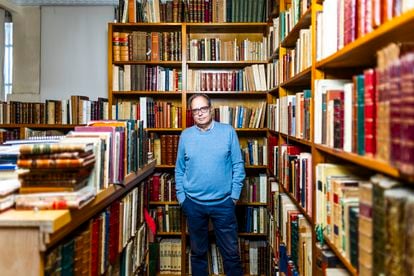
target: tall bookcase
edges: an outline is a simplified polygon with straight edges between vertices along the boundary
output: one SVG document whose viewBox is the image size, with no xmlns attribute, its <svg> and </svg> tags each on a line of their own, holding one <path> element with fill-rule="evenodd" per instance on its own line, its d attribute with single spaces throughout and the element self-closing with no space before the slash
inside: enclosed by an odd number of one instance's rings
<svg viewBox="0 0 414 276">
<path fill-rule="evenodd" d="M 370 68 L 378 70 L 377 57 L 379 52 L 391 43 L 406 43 L 414 40 L 410 32 L 414 19 L 414 14 L 408 3 L 384 13 L 378 10 L 378 6 L 372 6 L 374 18 L 368 14 L 358 14 L 351 4 L 369 5 L 358 1 L 267 1 L 276 8 L 271 14 L 268 23 L 110 23 L 108 27 L 108 81 L 110 105 L 116 105 L 122 101 L 138 101 L 140 97 L 151 97 L 155 100 L 170 101 L 181 108 L 180 125 L 173 127 L 149 127 L 149 131 L 155 135 L 179 135 L 180 131 L 191 124 L 191 116 L 187 116 L 187 101 L 192 94 L 201 91 L 210 95 L 215 108 L 226 106 L 236 107 L 237 105 L 251 107 L 266 101 L 266 119 L 262 127 L 236 127 L 242 146 L 247 147 L 249 141 L 256 140 L 268 147 L 268 165 L 246 165 L 247 176 L 252 176 L 266 173 L 269 178 L 266 182 L 267 202 L 240 202 L 238 207 L 269 207 L 269 220 L 274 222 L 263 237 L 271 243 L 276 263 L 269 262 L 269 266 L 285 269 L 283 262 L 290 264 L 290 256 L 282 255 L 280 245 L 287 243 L 286 236 L 292 229 L 281 236 L 283 225 L 298 218 L 296 227 L 305 234 L 300 237 L 305 244 L 306 260 L 300 260 L 303 274 L 310 275 L 321 273 L 317 264 L 320 250 L 317 240 L 322 236 L 317 226 L 328 217 L 321 210 L 319 191 L 325 192 L 320 177 L 322 164 L 345 165 L 356 169 L 355 176 L 367 182 L 376 182 L 372 175 L 381 174 L 401 183 L 412 183 L 412 174 L 402 173 L 400 164 L 391 159 L 385 159 L 378 153 L 367 153 L 349 148 L 349 137 L 358 136 L 355 132 L 357 116 L 346 117 L 346 121 L 354 126 L 354 131 L 350 133 L 346 123 L 342 124 L 341 118 L 331 117 L 332 121 L 324 121 L 320 112 L 319 91 L 325 80 L 340 80 L 341 87 L 334 86 L 329 89 L 344 90 L 342 79 L 352 84 L 356 76 L 362 74 Z M 118 46 L 114 33 L 122 32 L 129 34 L 135 31 L 152 32 L 180 32 L 181 57 L 174 61 L 126 59 L 122 61 L 114 61 L 114 45 Z M 114 89 L 114 72 L 133 64 L 167 67 L 181 71 L 179 90 L 171 91 L 164 89 Z M 210 55 L 216 41 L 241 41 L 247 38 L 252 41 L 261 41 L 261 37 L 267 37 L 265 59 L 225 60 Z M 263 91 L 260 84 L 254 89 L 217 89 L 207 78 L 217 81 L 219 73 L 248 68 L 262 64 L 266 69 L 266 87 Z M 329 235 L 324 231 L 325 240 L 344 268 L 353 275 L 358 275 L 359 263 L 349 258 Z M 181 239 L 181 274 L 187 273 L 188 256 L 184 257 L 188 247 L 185 220 L 181 220 L 181 232 L 157 234 Z M 299 188 L 292 186 L 291 156 L 296 156 L 305 165 L 297 170 L 308 177 Z M 156 171 L 174 173 L 172 163 L 156 165 Z M 153 206 L 177 205 L 177 202 L 152 201 Z M 254 239 L 258 234 L 240 232 L 240 236 Z M 376 141 L 377 148 L 388 148 L 389 144 Z M 284 203 L 288 206 L 284 215 L 277 205 Z M 379 111 L 382 99 L 374 98 L 374 102 Z M 271 191 L 285 195 L 272 198 Z M 374 132 L 381 128 L 378 123 L 374 128 Z M 341 98 L 332 104 L 341 104 Z M 348 140 L 337 139 L 336 135 Z M 113 119 L 117 110 L 112 111 Z M 369 254 L 375 259 L 374 252 Z M 392 133 L 387 139 L 392 140 Z M 364 126 L 366 121 L 359 122 Z"/>
<path fill-rule="evenodd" d="M 404 192 L 411 195 L 410 185 L 413 178 L 409 168 L 413 163 L 405 158 L 404 150 L 392 148 L 401 137 L 403 147 L 410 143 L 401 132 L 395 132 L 395 126 L 410 125 L 409 112 L 401 116 L 398 109 L 404 107 L 395 97 L 402 101 L 411 101 L 403 93 L 412 93 L 412 88 L 398 88 L 390 77 L 401 81 L 399 70 L 403 56 L 413 50 L 405 50 L 404 46 L 413 42 L 414 37 L 407 34 L 414 21 L 413 6 L 406 3 L 401 6 L 394 5 L 388 1 L 279 1 L 279 13 L 275 14 L 271 28 L 277 29 L 273 55 L 269 63 L 274 63 L 279 68 L 276 86 L 269 91 L 271 102 L 279 105 L 279 119 L 276 131 L 270 130 L 270 135 L 278 137 L 280 170 L 276 171 L 280 192 L 287 195 L 290 201 L 283 210 L 287 216 L 292 207 L 303 216 L 311 227 L 312 243 L 312 267 L 304 272 L 313 275 L 323 275 L 319 264 L 325 260 L 318 241 L 323 233 L 324 241 L 334 253 L 343 267 L 352 275 L 376 275 L 381 272 L 387 274 L 388 264 L 395 261 L 381 254 L 379 241 L 383 241 L 389 249 L 396 245 L 388 239 L 399 235 L 408 237 L 403 221 L 411 216 L 406 212 L 398 223 L 398 234 L 392 232 L 378 220 L 378 213 L 383 223 L 389 219 L 393 204 L 406 204 L 404 197 L 397 198 L 392 192 L 378 192 L 387 185 L 377 183 L 383 181 L 389 183 L 399 182 Z M 284 181 L 283 155 L 280 151 L 283 144 L 290 144 L 300 152 L 311 153 L 312 200 L 310 211 Z M 348 222 L 346 218 L 341 216 L 344 228 L 334 229 L 339 225 L 335 221 L 335 198 L 339 193 L 326 183 L 339 183 L 336 179 L 321 178 L 322 167 L 327 163 L 336 166 L 335 176 L 344 175 L 337 166 L 348 166 L 352 168 L 353 181 L 359 182 L 360 195 L 350 199 L 356 199 L 357 205 L 349 214 L 357 217 L 356 222 Z M 337 241 L 337 232 L 352 224 L 355 235 L 344 234 L 357 251 L 351 253 Z M 287 259 L 279 258 L 280 269 L 290 270 Z M 400 50 L 394 57 L 388 47 L 392 42 Z M 355 95 L 360 88 L 364 94 L 353 99 L 353 105 L 349 105 L 350 95 Z M 404 259 L 409 259 L 409 253 L 403 250 L 396 255 Z M 334 91 L 342 90 L 344 97 L 335 100 Z M 403 269 L 405 263 L 396 261 L 393 269 Z M 289 243 L 288 238 L 279 236 L 280 242 Z M 286 198 L 278 197 L 278 203 L 282 205 Z M 292 120 L 291 107 L 297 112 Z M 329 107 L 333 111 L 331 119 L 325 112 L 330 112 Z M 328 200 L 327 206 L 321 205 L 321 200 Z M 385 60 L 394 58 L 392 66 Z M 307 94 L 310 99 L 311 106 L 307 106 Z M 337 119 L 334 112 L 342 112 Z M 323 232 L 318 229 L 321 225 L 325 228 Z M 324 84 L 328 88 L 322 93 Z M 302 37 L 308 32 L 309 38 Z M 326 223 L 328 217 L 333 221 Z M 327 99 L 325 104 L 325 91 Z"/>
<path fill-rule="evenodd" d="M 266 159 L 267 130 L 265 126 L 265 117 L 267 97 L 266 84 L 259 76 L 265 77 L 264 73 L 267 62 L 266 47 L 267 23 L 108 23 L 108 72 L 109 102 L 112 109 L 112 118 L 120 118 L 123 103 L 129 101 L 133 106 L 128 116 L 133 116 L 137 106 L 142 110 L 142 99 L 146 103 L 147 113 L 144 117 L 147 121 L 147 129 L 155 140 L 158 138 L 162 141 L 154 143 L 154 153 L 161 161 L 157 163 L 154 176 L 156 182 L 167 173 L 174 177 L 175 153 L 173 153 L 173 161 L 168 161 L 169 149 L 162 148 L 176 143 L 169 139 L 164 145 L 163 136 L 175 136 L 177 140 L 182 129 L 192 125 L 190 112 L 187 107 L 188 99 L 193 93 L 202 92 L 207 94 L 211 97 L 216 120 L 233 124 L 236 129 L 246 158 L 246 188 L 237 207 L 241 220 L 247 209 L 261 217 L 261 221 L 253 223 L 252 217 L 247 221 L 240 221 L 240 235 L 241 239 L 266 242 L 268 233 L 267 219 L 268 185 Z M 146 44 L 152 47 L 160 47 L 158 58 L 154 58 L 152 53 L 137 59 L 131 57 L 131 51 L 138 43 L 133 41 L 134 46 L 128 45 L 130 56 L 123 61 L 117 57 L 119 49 L 118 37 L 129 36 L 128 44 L 134 32 L 146 32 L 145 38 L 151 40 Z M 145 66 L 146 74 L 154 67 L 164 67 L 160 70 L 180 71 L 180 79 L 176 89 L 169 92 L 164 84 L 164 75 L 151 72 L 149 76 L 142 73 L 140 78 L 146 82 L 144 87 L 130 86 L 129 81 L 134 82 L 133 77 L 125 79 L 125 75 L 134 65 Z M 173 238 L 181 240 L 180 259 L 181 266 L 170 273 L 188 274 L 189 260 L 189 243 L 185 220 L 182 216 L 179 232 L 171 229 L 167 232 L 160 226 L 156 236 L 166 239 Z M 169 51 L 165 43 L 153 43 L 154 31 L 160 36 L 167 32 L 180 33 L 180 39 L 171 40 L 170 48 L 177 49 L 177 41 L 180 54 L 177 61 L 164 61 L 163 51 Z M 161 115 L 160 108 L 162 100 L 180 108 L 178 119 L 179 123 L 172 122 L 175 114 L 171 111 L 167 120 L 171 122 L 169 126 L 157 127 Z M 150 205 L 164 213 L 172 216 L 172 209 L 177 209 L 178 202 L 158 198 L 156 194 Z M 268 261 L 270 253 L 269 247 L 265 246 L 259 255 Z M 157 80 L 161 75 L 163 79 L 161 86 L 152 86 L 150 79 Z M 261 271 L 270 271 L 270 264 L 262 262 Z M 248 252 L 244 251 L 244 261 L 248 262 Z M 157 153 L 157 143 L 161 143 L 160 153 Z M 243 228 L 248 222 L 250 229 Z M 162 154 L 167 154 L 166 162 Z M 249 242 L 244 245 L 249 249 Z M 157 107 L 152 109 L 153 102 Z M 257 193 L 253 192 L 257 185 Z M 255 152 L 253 157 L 253 147 Z M 250 187 L 251 191 L 246 190 Z"/>
</svg>

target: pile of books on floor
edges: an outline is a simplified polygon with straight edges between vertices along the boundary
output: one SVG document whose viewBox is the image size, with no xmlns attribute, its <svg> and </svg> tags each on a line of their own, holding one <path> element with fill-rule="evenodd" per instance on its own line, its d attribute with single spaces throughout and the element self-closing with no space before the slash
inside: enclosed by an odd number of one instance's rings
<svg viewBox="0 0 414 276">
<path fill-rule="evenodd" d="M 17 160 L 17 166 L 26 171 L 19 173 L 20 186 L 19 194 L 15 196 L 15 205 L 16 209 L 57 209 L 80 208 L 86 204 L 95 197 L 96 191 L 89 181 L 95 164 L 94 144 L 90 143 L 65 143 L 63 140 L 56 143 L 52 142 L 28 144 L 19 145 L 19 156 Z"/>
</svg>

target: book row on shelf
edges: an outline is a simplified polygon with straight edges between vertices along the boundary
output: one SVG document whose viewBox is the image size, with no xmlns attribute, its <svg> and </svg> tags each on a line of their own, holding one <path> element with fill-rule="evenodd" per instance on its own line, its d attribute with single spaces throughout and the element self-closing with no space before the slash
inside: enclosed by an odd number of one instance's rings
<svg viewBox="0 0 414 276">
<path fill-rule="evenodd" d="M 243 0 L 174 0 L 161 1 L 159 0 L 147 1 L 134 1 L 120 0 L 116 10 L 116 18 L 117 22 L 125 23 L 148 22 L 152 23 L 163 22 L 246 22 L 264 22 L 271 10 L 270 4 L 266 5 L 266 0 L 259 0 L 253 4 L 251 1 Z"/>
<path fill-rule="evenodd" d="M 49 275 L 58 273 L 71 274 L 100 275 L 109 271 L 126 275 L 133 275 L 146 269 L 146 259 L 148 228 L 144 222 L 148 201 L 148 179 L 142 173 L 150 174 L 151 170 L 148 164 L 153 161 L 153 155 L 149 150 L 149 140 L 140 121 L 125 121 L 101 120 L 89 122 L 85 125 L 73 126 L 73 130 L 62 137 L 44 137 L 40 139 L 10 141 L 0 147 L 0 177 L 1 181 L 0 202 L 0 230 L 4 236 L 9 226 L 16 222 L 20 226 L 15 230 L 16 238 L 26 234 L 26 226 L 37 231 L 37 239 L 42 238 L 32 248 L 41 257 L 33 256 L 32 270 Z M 7 275 L 15 272 L 26 274 L 25 268 L 6 267 L 1 263 L 2 271 Z M 15 247 L 23 250 L 22 245 L 15 240 Z M 53 214 L 48 210 L 56 210 Z"/>
<path fill-rule="evenodd" d="M 91 120 L 108 119 L 108 99 L 100 97 L 96 100 L 92 100 L 87 96 L 72 95 L 68 100 L 56 100 L 48 99 L 42 102 L 1 101 L 0 106 L 0 124 L 84 124 Z"/>
</svg>

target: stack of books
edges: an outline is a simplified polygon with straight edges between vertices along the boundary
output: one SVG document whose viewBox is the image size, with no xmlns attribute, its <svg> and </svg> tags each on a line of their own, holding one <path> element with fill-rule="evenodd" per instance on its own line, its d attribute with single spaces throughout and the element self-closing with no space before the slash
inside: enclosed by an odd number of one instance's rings
<svg viewBox="0 0 414 276">
<path fill-rule="evenodd" d="M 75 143 L 71 144 L 59 142 L 61 143 L 48 143 L 26 144 L 20 145 L 19 150 L 19 156 L 17 160 L 17 166 L 26 171 L 19 173 L 18 177 L 21 185 L 19 190 L 20 194 L 16 196 L 16 209 L 56 209 L 79 208 L 94 197 L 96 192 L 88 183 L 95 163 L 95 156 L 93 150 L 94 145 L 91 143 Z"/>
</svg>

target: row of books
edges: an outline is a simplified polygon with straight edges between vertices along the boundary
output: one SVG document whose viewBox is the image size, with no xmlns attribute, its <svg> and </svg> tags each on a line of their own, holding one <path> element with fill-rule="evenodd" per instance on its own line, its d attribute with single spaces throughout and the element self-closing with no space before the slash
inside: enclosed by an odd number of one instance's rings
<svg viewBox="0 0 414 276">
<path fill-rule="evenodd" d="M 267 203 L 267 193 L 268 195 L 267 189 L 268 181 L 266 173 L 261 173 L 256 176 L 249 176 L 245 178 L 242 190 L 240 195 L 239 202 L 242 203 Z"/>
<path fill-rule="evenodd" d="M 110 268 L 114 271 L 124 271 L 124 275 L 132 275 L 145 260 L 145 253 L 147 246 L 145 241 L 146 235 L 146 225 L 139 219 L 134 218 L 143 218 L 143 211 L 144 201 L 136 195 L 144 193 L 146 183 L 142 183 L 122 199 L 114 202 L 93 218 L 80 229 L 53 248 L 46 252 L 45 257 L 45 275 L 51 275 L 58 273 L 68 274 L 99 275 L 104 273 Z"/>
<path fill-rule="evenodd" d="M 399 46 L 395 44 L 391 44 L 378 52 L 378 67 L 365 69 L 362 74 L 356 75 L 350 80 L 344 80 L 332 79 L 315 81 L 314 106 L 314 142 L 361 155 L 371 156 L 383 160 L 399 169 L 403 174 L 412 175 L 414 171 L 412 164 L 413 148 L 410 144 L 413 140 L 410 135 L 412 127 L 412 113 L 409 108 L 404 107 L 409 105 L 413 89 L 411 84 L 413 60 L 414 53 L 411 46 Z"/>
<path fill-rule="evenodd" d="M 128 121 L 95 121 L 86 126 L 78 126 L 66 136 L 54 138 L 48 137 L 41 139 L 13 141 L 13 146 L 8 145 L 3 147 L 17 147 L 18 157 L 16 164 L 19 168 L 25 170 L 15 174 L 14 178 L 19 180 L 18 195 L 9 194 L 14 198 L 16 209 L 54 209 L 81 208 L 94 198 L 96 194 L 107 188 L 112 184 L 123 185 L 127 175 L 137 173 L 152 157 L 148 155 L 148 140 L 142 126 L 142 122 Z"/>
<path fill-rule="evenodd" d="M 275 170 L 279 172 L 280 185 L 284 187 L 285 191 L 290 193 L 292 197 L 296 199 L 298 204 L 305 210 L 308 215 L 312 216 L 312 191 L 313 187 L 312 182 L 312 157 L 311 153 L 303 151 L 301 148 L 295 145 L 282 144 L 277 148 L 274 149 L 274 164 L 276 164 Z"/>
<path fill-rule="evenodd" d="M 357 269 L 362 273 L 376 275 L 382 274 L 387 275 L 394 272 L 402 273 L 408 269 L 412 272 L 411 247 L 411 235 L 409 228 L 413 216 L 411 211 L 413 199 L 413 190 L 394 179 L 379 175 L 365 177 L 357 174 L 355 168 L 333 164 L 318 164 L 316 168 L 317 191 L 316 218 L 316 224 L 326 229 L 325 236 L 338 251 Z M 389 255 L 385 252 L 394 252 Z M 407 240 L 409 244 L 403 245 Z"/>
<path fill-rule="evenodd" d="M 296 205 L 287 194 L 278 191 L 274 193 L 275 203 L 275 207 L 274 212 L 276 224 L 276 248 L 278 248 L 278 255 L 279 271 L 289 274 L 295 271 L 300 275 L 312 275 L 312 227 L 304 216 L 299 210 Z"/>
<path fill-rule="evenodd" d="M 163 238 L 158 242 L 159 254 L 159 267 L 158 272 L 161 274 L 166 274 L 181 275 L 181 263 L 182 247 L 182 243 L 181 239 Z"/>
<path fill-rule="evenodd" d="M 287 95 L 276 100 L 275 104 L 273 104 L 268 117 L 269 128 L 291 136 L 303 139 L 310 140 L 310 134 L 311 122 L 310 115 L 311 113 L 310 108 L 312 99 L 311 90 L 306 89 L 293 95 Z"/>
<path fill-rule="evenodd" d="M 151 249 L 150 253 L 153 257 L 150 256 L 150 263 L 153 263 L 153 273 L 168 274 L 181 274 L 181 256 L 185 254 L 187 266 L 185 270 L 187 275 L 191 275 L 191 251 L 189 247 L 187 247 L 186 252 L 182 252 L 181 243 L 181 239 L 163 238 L 150 244 Z M 251 240 L 244 238 L 239 238 L 239 248 L 244 274 L 253 275 L 270 275 L 269 269 L 270 255 L 269 248 L 264 240 Z M 209 275 L 220 275 L 224 273 L 223 259 L 216 241 L 209 241 L 209 248 L 207 253 L 208 267 L 207 267 Z M 154 259 L 159 256 L 158 262 Z"/>
<path fill-rule="evenodd" d="M 252 240 L 245 238 L 239 238 L 239 248 L 243 271 L 245 275 L 271 275 L 269 269 L 269 264 L 271 261 L 270 253 L 270 249 L 268 245 L 265 240 Z"/>
<path fill-rule="evenodd" d="M 162 206 L 158 206 L 155 208 L 150 210 L 151 215 L 156 223 L 157 227 L 157 233 L 181 232 L 181 218 L 182 216 L 180 206 L 176 205 L 169 205 L 167 204 Z"/>
<path fill-rule="evenodd" d="M 255 207 L 253 206 L 237 206 L 236 211 L 236 215 L 238 223 L 239 232 L 245 233 L 249 233 L 268 234 L 268 224 L 269 220 L 267 208 L 264 206 Z"/>
<path fill-rule="evenodd" d="M 116 14 L 118 22 L 126 23 L 145 22 L 155 23 L 162 22 L 263 22 L 266 20 L 268 11 L 266 10 L 265 0 L 261 0 L 255 3 L 245 0 L 168 0 L 164 1 L 158 0 L 135 0 L 131 1 L 125 0 L 120 0 L 118 5 Z"/>
<path fill-rule="evenodd" d="M 155 101 L 151 98 L 147 97 L 140 97 L 138 101 L 123 100 L 121 99 L 116 102 L 113 106 L 113 113 L 112 113 L 117 120 L 143 120 L 147 123 L 146 128 L 180 128 L 182 123 L 181 120 L 182 108 L 175 102 L 159 101 Z M 144 107 L 145 101 L 146 103 L 146 107 Z"/>
<path fill-rule="evenodd" d="M 158 136 L 158 135 L 154 136 L 153 141 L 152 139 L 154 153 L 154 157 L 157 165 L 175 165 L 178 147 L 179 135 L 173 134 L 163 134 Z"/>
<path fill-rule="evenodd" d="M 0 124 L 84 124 L 90 120 L 108 119 L 108 99 L 99 97 L 97 100 L 91 100 L 88 96 L 72 95 L 68 100 L 55 100 L 49 99 L 42 102 L 0 101 Z"/>
<path fill-rule="evenodd" d="M 279 59 L 280 65 L 280 69 L 278 73 L 280 74 L 279 79 L 281 82 L 285 82 L 296 75 L 311 67 L 312 63 L 311 57 L 312 49 L 311 36 L 311 32 L 310 28 L 306 29 L 299 29 L 299 36 L 297 40 L 294 48 L 290 49 L 286 49 L 286 53 L 283 54 Z"/>
<path fill-rule="evenodd" d="M 414 8 L 413 2 L 408 0 L 394 1 L 385 0 L 372 2 L 366 1 L 358 1 L 352 0 L 343 2 L 336 0 L 334 1 L 327 1 L 323 3 L 323 12 L 318 12 L 316 20 L 317 31 L 316 38 L 317 60 L 320 60 L 334 53 L 356 39 L 369 33 L 391 19 L 400 15 Z"/>
<path fill-rule="evenodd" d="M 175 184 L 175 179 L 174 175 L 166 172 L 156 172 L 149 178 L 150 186 L 150 195 L 149 197 L 151 202 L 173 202 L 177 201 L 176 195 Z"/>
<path fill-rule="evenodd" d="M 258 139 L 249 139 L 245 142 L 247 143 L 241 142 L 241 147 L 242 155 L 245 165 L 249 166 L 265 166 L 268 164 L 268 160 L 267 139 L 263 139 L 260 143 Z"/>
<path fill-rule="evenodd" d="M 113 60 L 114 62 L 129 61 L 181 61 L 182 57 L 182 50 L 181 33 L 180 31 L 172 32 L 143 32 L 139 31 L 127 32 L 120 32 L 114 31 L 112 34 L 112 44 Z"/>
<path fill-rule="evenodd" d="M 213 117 L 216 121 L 227 124 L 231 124 L 235 128 L 263 128 L 265 119 L 266 111 L 266 102 L 262 102 L 255 106 L 251 107 L 238 105 L 234 107 L 225 105 L 222 105 L 213 109 L 214 111 Z"/>
<path fill-rule="evenodd" d="M 224 40 L 215 37 L 193 38 L 188 34 L 187 44 L 188 43 L 187 47 L 188 55 L 190 61 L 265 61 L 267 57 L 266 53 L 267 49 L 267 37 L 262 37 L 261 41 L 251 41 L 249 38 L 243 39 L 235 37 L 233 40 Z"/>
<path fill-rule="evenodd" d="M 122 66 L 113 65 L 112 70 L 112 91 L 164 91 L 175 92 L 182 91 L 182 75 L 181 70 L 173 68 L 158 66 L 138 65 L 140 64 L 132 65 L 126 64 Z"/>
<path fill-rule="evenodd" d="M 239 70 L 219 70 L 221 71 L 190 69 L 187 70 L 187 90 L 192 91 L 266 91 L 267 89 L 266 73 L 264 64 L 255 64 L 251 66 L 247 66 L 243 69 Z"/>
</svg>

